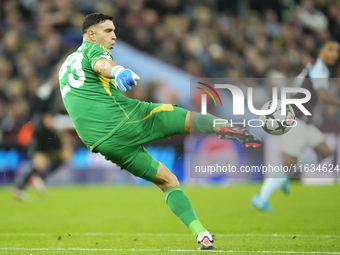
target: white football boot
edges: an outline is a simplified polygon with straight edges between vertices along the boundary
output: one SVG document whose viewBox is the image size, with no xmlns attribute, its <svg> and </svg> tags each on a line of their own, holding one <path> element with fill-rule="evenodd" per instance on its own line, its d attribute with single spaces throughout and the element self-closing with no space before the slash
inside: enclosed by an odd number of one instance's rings
<svg viewBox="0 0 340 255">
<path fill-rule="evenodd" d="M 199 250 L 209 250 L 216 249 L 213 236 L 207 231 L 205 232 L 199 233 L 198 237 L 197 235 L 197 240 L 200 245 Z"/>
</svg>

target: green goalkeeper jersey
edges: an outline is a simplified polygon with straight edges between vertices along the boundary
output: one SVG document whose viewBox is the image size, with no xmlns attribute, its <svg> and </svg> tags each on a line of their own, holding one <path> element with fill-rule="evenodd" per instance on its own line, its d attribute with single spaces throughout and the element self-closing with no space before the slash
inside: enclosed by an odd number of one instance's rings
<svg viewBox="0 0 340 255">
<path fill-rule="evenodd" d="M 68 57 L 62 66 L 59 73 L 60 88 L 65 106 L 73 122 L 75 128 L 79 136 L 86 146 L 91 150 L 103 141 L 110 137 L 113 134 L 133 115 L 140 104 L 140 100 L 131 99 L 126 97 L 115 87 L 113 79 L 108 79 L 97 73 L 93 70 L 94 64 L 101 58 L 113 60 L 111 52 L 106 48 L 99 44 L 86 41 L 72 54 Z"/>
</svg>

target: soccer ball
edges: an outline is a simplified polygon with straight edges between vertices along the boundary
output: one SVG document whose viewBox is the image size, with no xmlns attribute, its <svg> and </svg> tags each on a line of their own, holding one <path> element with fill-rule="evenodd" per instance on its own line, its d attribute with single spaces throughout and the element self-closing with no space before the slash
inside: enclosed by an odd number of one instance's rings
<svg viewBox="0 0 340 255">
<path fill-rule="evenodd" d="M 260 115 L 259 118 L 263 123 L 262 127 L 264 131 L 272 135 L 281 135 L 287 133 L 292 127 L 296 125 L 295 116 L 295 114 L 293 108 L 289 105 L 286 106 L 285 115 L 281 115 L 281 101 L 278 100 L 276 109 L 275 110 L 272 114 L 266 115 Z M 269 101 L 269 102 L 265 103 L 261 109 L 261 110 L 265 110 L 270 109 L 273 102 Z"/>
</svg>

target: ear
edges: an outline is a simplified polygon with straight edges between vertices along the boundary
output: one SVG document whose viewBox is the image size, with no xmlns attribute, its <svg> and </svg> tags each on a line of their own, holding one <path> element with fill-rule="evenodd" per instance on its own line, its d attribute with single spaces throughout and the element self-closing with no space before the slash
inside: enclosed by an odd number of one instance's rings
<svg viewBox="0 0 340 255">
<path fill-rule="evenodd" d="M 94 30 L 90 29 L 87 31 L 87 35 L 91 42 L 96 42 L 96 36 Z"/>
</svg>

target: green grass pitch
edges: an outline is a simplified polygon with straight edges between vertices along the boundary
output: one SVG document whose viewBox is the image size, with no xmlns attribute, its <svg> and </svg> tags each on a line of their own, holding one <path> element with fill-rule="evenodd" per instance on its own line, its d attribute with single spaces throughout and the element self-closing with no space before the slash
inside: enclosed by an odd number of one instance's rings
<svg viewBox="0 0 340 255">
<path fill-rule="evenodd" d="M 223 187 L 183 187 L 184 192 L 189 196 L 199 218 L 205 227 L 216 236 L 217 251 L 197 251 L 198 245 L 189 230 L 168 209 L 161 191 L 154 187 L 118 186 L 86 186 L 50 187 L 45 198 L 38 197 L 34 192 L 30 190 L 31 200 L 25 204 L 11 198 L 11 189 L 7 187 L 0 188 L 0 254 L 25 254 L 29 255 L 52 254 L 187 254 L 207 253 L 218 254 L 224 253 L 234 254 L 340 254 L 340 189 L 339 185 L 304 187 L 298 181 L 291 184 L 291 195 L 285 196 L 280 190 L 271 197 L 271 203 L 275 210 L 271 213 L 259 212 L 250 207 L 249 202 L 253 194 L 259 190 L 260 184 Z"/>
</svg>

